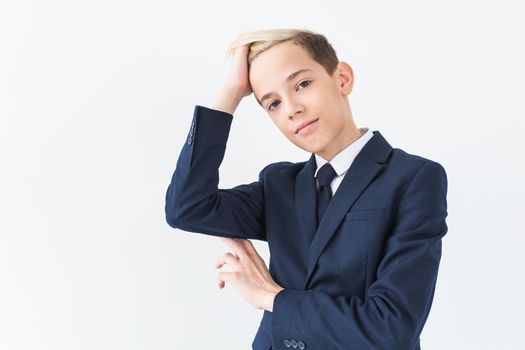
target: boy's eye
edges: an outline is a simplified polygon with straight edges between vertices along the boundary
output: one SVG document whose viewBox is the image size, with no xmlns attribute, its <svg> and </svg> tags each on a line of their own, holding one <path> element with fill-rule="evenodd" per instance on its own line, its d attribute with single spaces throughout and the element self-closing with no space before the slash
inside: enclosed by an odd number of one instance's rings
<svg viewBox="0 0 525 350">
<path fill-rule="evenodd" d="M 304 87 L 308 86 L 311 82 L 310 80 L 305 80 L 301 82 L 297 85 L 299 86 L 303 86 Z M 278 101 L 277 99 L 276 101 L 274 101 L 268 105 L 268 110 L 273 110 L 272 107 L 274 104 L 274 103 Z M 309 83 L 305 85 L 302 84 L 305 83 Z"/>
<path fill-rule="evenodd" d="M 270 103 L 268 107 L 268 108 L 271 112 L 272 108 L 271 109 L 272 106 L 272 104 L 273 106 L 275 102 L 278 102 L 276 101 L 275 101 L 271 103 Z"/>
<path fill-rule="evenodd" d="M 300 87 L 303 83 L 307 82 L 309 83 L 305 86 L 308 86 L 311 81 L 309 80 L 305 80 L 300 83 L 299 84 Z"/>
</svg>

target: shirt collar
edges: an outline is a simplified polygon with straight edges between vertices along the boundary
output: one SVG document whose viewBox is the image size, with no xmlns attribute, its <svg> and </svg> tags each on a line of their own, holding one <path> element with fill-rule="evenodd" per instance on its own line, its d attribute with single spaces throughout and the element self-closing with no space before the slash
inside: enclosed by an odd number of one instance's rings
<svg viewBox="0 0 525 350">
<path fill-rule="evenodd" d="M 330 163 L 334 169 L 338 176 L 343 175 L 350 167 L 356 157 L 361 150 L 364 146 L 374 135 L 370 128 L 359 128 L 361 135 L 359 138 L 339 152 L 339 153 L 334 156 Z M 315 154 L 317 168 L 315 172 L 314 176 L 317 177 L 317 171 L 328 161 L 319 155 Z"/>
</svg>

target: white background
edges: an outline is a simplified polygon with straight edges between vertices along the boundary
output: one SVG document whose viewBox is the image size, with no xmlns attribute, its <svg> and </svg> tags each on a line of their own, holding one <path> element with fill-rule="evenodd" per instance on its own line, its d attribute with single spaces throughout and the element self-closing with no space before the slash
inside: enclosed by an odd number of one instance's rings
<svg viewBox="0 0 525 350">
<path fill-rule="evenodd" d="M 164 219 L 164 195 L 191 123 L 195 104 L 211 106 L 228 68 L 223 52 L 241 30 L 304 27 L 326 35 L 340 57 L 353 67 L 356 79 L 350 101 L 357 125 L 379 130 L 392 146 L 441 162 L 448 174 L 448 232 L 443 241 L 443 253 L 433 307 L 421 337 L 423 349 L 524 349 L 524 272 L 524 123 L 525 63 L 523 8 L 521 1 L 302 1 L 220 2 L 131 1 L 1 1 L 0 10 L 0 349 L 249 349 L 263 312 L 253 308 L 231 287 L 217 289 L 215 260 L 229 249 L 218 238 L 171 229 Z M 225 188 L 254 181 L 265 164 L 281 160 L 304 161 L 310 156 L 287 141 L 252 97 L 243 100 L 235 113 L 225 158 L 220 169 L 220 187 Z M 253 241 L 260 254 L 268 261 L 269 253 L 265 242 Z"/>
</svg>

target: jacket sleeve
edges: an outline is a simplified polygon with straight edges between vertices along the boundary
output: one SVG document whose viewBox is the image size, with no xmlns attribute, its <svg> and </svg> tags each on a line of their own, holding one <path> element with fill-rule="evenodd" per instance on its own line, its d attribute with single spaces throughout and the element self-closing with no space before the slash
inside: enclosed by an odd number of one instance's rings
<svg viewBox="0 0 525 350">
<path fill-rule="evenodd" d="M 182 148 L 171 182 L 167 189 L 165 200 L 165 209 L 166 221 L 171 227 L 193 232 L 217 236 L 251 239 L 267 241 L 264 224 L 263 185 L 263 175 L 266 168 L 259 173 L 259 180 L 251 183 L 237 186 L 230 189 L 218 189 L 219 177 L 218 169 L 223 159 L 233 116 L 225 112 L 196 105 L 191 126 L 187 140 Z"/>
<path fill-rule="evenodd" d="M 385 242 L 384 254 L 377 270 L 377 278 L 369 287 L 364 298 L 350 295 L 330 296 L 320 291 L 285 289 L 279 292 L 274 299 L 271 330 L 275 349 L 284 349 L 283 343 L 288 339 L 301 339 L 309 349 L 376 349 L 401 350 L 414 349 L 430 310 L 435 288 L 441 254 L 442 238 L 448 230 L 445 220 L 447 213 L 446 195 L 447 189 L 447 179 L 445 170 L 438 162 L 427 161 L 417 172 L 407 187 L 399 203 L 389 238 Z"/>
</svg>

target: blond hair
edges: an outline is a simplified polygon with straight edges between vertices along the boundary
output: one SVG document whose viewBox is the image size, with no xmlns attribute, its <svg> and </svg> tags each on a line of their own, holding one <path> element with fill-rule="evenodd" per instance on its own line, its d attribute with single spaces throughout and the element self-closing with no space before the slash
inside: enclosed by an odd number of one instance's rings
<svg viewBox="0 0 525 350">
<path fill-rule="evenodd" d="M 248 65 L 250 66 L 252 62 L 258 55 L 279 43 L 290 41 L 306 50 L 312 59 L 324 67 L 329 76 L 334 72 L 339 61 L 335 51 L 324 35 L 316 33 L 307 29 L 294 29 L 284 28 L 282 29 L 256 30 L 248 30 L 241 32 L 238 36 L 229 46 L 226 51 L 225 59 L 231 57 L 235 49 L 246 44 L 250 44 L 248 56 Z"/>
</svg>

